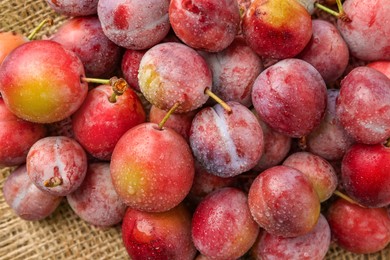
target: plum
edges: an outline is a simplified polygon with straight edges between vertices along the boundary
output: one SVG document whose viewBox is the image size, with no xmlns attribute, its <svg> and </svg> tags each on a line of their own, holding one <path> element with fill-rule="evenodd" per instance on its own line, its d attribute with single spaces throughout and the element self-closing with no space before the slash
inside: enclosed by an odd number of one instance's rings
<svg viewBox="0 0 390 260">
<path fill-rule="evenodd" d="M 35 142 L 47 135 L 47 128 L 42 124 L 29 122 L 19 118 L 12 113 L 6 106 L 2 98 L 0 96 L 0 167 L 9 166 L 17 166 L 25 163 L 28 151 Z"/>
<path fill-rule="evenodd" d="M 231 113 L 227 112 L 222 106 L 218 104 L 213 107 L 205 107 L 197 113 L 192 123 L 189 140 L 191 148 L 195 157 L 207 171 L 221 177 L 230 177 L 238 175 L 254 167 L 262 155 L 264 142 L 262 129 L 255 115 L 245 106 L 233 101 L 226 102 L 232 109 Z"/>
<path fill-rule="evenodd" d="M 307 10 L 298 2 L 294 0 L 275 0 L 271 1 L 263 0 L 253 0 L 242 18 L 242 29 L 244 38 L 250 47 L 259 55 L 264 58 L 282 59 L 294 57 L 303 50 L 311 38 L 312 34 L 312 26 L 311 17 Z"/>
<path fill-rule="evenodd" d="M 146 212 L 128 208 L 123 219 L 122 228 L 122 237 L 124 245 L 131 259 L 136 260 L 150 259 L 163 260 L 193 260 L 196 254 L 196 250 L 191 238 L 191 214 L 183 204 L 179 205 L 169 210 L 162 212 Z"/>
<path fill-rule="evenodd" d="M 22 164 L 13 171 L 5 180 L 3 188 L 3 193 L 5 201 L 12 209 L 16 215 L 25 220 L 32 221 L 42 220 L 53 213 L 59 205 L 62 200 L 61 196 L 52 195 L 39 189 L 30 179 L 27 173 L 27 169 L 25 164 Z"/>
<path fill-rule="evenodd" d="M 134 209 L 151 212 L 159 212 L 166 211 L 176 206 L 183 201 L 190 191 L 193 181 L 195 171 L 194 166 L 194 159 L 190 148 L 187 142 L 180 134 L 169 128 L 161 128 L 156 124 L 148 122 L 140 124 L 128 130 L 119 140 L 116 145 L 112 154 L 110 165 L 111 177 L 116 191 L 120 197 L 126 204 Z"/>
<path fill-rule="evenodd" d="M 168 16 L 169 0 L 143 0 L 145 1 L 131 0 L 114 1 L 110 0 L 98 0 L 97 13 L 105 35 L 112 41 L 118 45 L 128 49 L 139 50 L 148 49 L 161 41 L 168 33 L 171 27 L 170 25 Z"/>
<path fill-rule="evenodd" d="M 180 38 L 184 43 L 193 48 L 211 52 L 217 52 L 223 50 L 231 44 L 238 32 L 240 20 L 240 15 L 237 0 L 194 0 L 190 1 L 186 0 L 171 0 L 169 7 L 169 18 L 171 26 L 178 38 Z"/>
<path fill-rule="evenodd" d="M 318 71 L 311 65 L 305 61 L 294 58 L 282 60 L 262 71 L 255 81 L 252 90 L 252 102 L 256 111 L 261 119 L 276 131 L 291 137 L 301 137 L 307 135 L 319 125 L 326 111 L 327 99 L 327 89 L 324 81 Z"/>
<path fill-rule="evenodd" d="M 321 157 L 308 152 L 297 152 L 292 154 L 291 154 L 283 161 L 283 165 L 291 167 L 299 170 L 309 178 L 312 183 L 315 190 L 321 202 L 323 202 L 331 197 L 333 193 L 336 189 L 338 185 L 338 178 L 335 170 L 331 164 L 327 161 Z"/>
<path fill-rule="evenodd" d="M 261 259 L 294 259 L 317 260 L 322 260 L 328 251 L 331 241 L 331 232 L 330 227 L 324 215 L 321 214 L 316 225 L 310 232 L 304 235 L 290 238 L 281 237 L 270 234 L 265 231 L 261 231 L 257 240 L 253 247 L 251 248 L 250 253 L 254 260 Z"/>
<path fill-rule="evenodd" d="M 52 40 L 59 43 L 66 48 L 75 52 L 82 62 L 84 66 L 86 75 L 88 77 L 100 78 L 101 77 L 110 77 L 112 73 L 116 70 L 119 64 L 122 53 L 122 49 L 107 38 L 103 32 L 100 22 L 97 16 L 84 16 L 82 17 L 75 17 L 66 21 L 58 29 L 50 38 Z"/>
<path fill-rule="evenodd" d="M 326 213 L 326 217 L 330 226 L 332 237 L 336 244 L 348 251 L 358 254 L 367 254 L 382 251 L 390 242 L 390 219 L 385 208 L 364 208 L 349 202 L 343 199 L 339 199 L 332 203 Z"/>
<path fill-rule="evenodd" d="M 192 218 L 192 236 L 195 247 L 204 255 L 212 259 L 236 259 L 244 255 L 251 247 L 255 241 L 259 231 L 259 227 L 252 217 L 247 202 L 247 195 L 242 191 L 236 188 L 226 187 L 215 191 L 206 196 L 197 207 Z"/>
<path fill-rule="evenodd" d="M 348 46 L 352 55 L 362 60 L 369 61 L 373 61 L 383 59 L 387 60 L 390 59 L 390 47 L 388 41 L 388 36 L 390 33 L 390 16 L 389 18 L 390 6 L 387 0 L 368 0 L 364 1 L 356 0 L 346 0 L 343 4 L 344 11 L 351 20 L 346 22 L 340 19 L 337 22 L 337 27 Z"/>
<path fill-rule="evenodd" d="M 90 163 L 85 178 L 80 186 L 73 192 L 67 195 L 66 198 L 68 203 L 74 212 L 82 219 L 88 223 L 103 228 L 110 227 L 120 223 L 124 217 L 127 207 L 120 199 L 114 188 L 110 175 L 110 168 L 109 163 L 98 162 L 96 163 Z"/>
<path fill-rule="evenodd" d="M 336 116 L 345 130 L 356 142 L 368 144 L 375 144 L 383 142 L 390 136 L 390 79 L 376 69 L 365 66 L 359 66 L 350 71 L 347 75 L 341 82 L 340 92 L 336 102 Z"/>
<path fill-rule="evenodd" d="M 307 234 L 314 228 L 318 220 L 320 213 L 320 202 L 317 194 L 309 178 L 298 170 L 287 166 L 279 165 L 267 169 L 257 176 L 250 187 L 248 195 L 248 202 L 251 213 L 257 223 L 269 233 L 273 235 L 285 237 L 294 237 Z"/>
<path fill-rule="evenodd" d="M 159 108 L 165 110 L 170 110 L 177 102 L 180 106 L 174 111 L 177 113 L 182 113 L 194 110 L 202 106 L 207 101 L 208 97 L 205 91 L 212 88 L 212 74 L 204 58 L 197 52 L 193 49 L 181 43 L 171 42 L 167 42 L 158 44 L 148 50 L 141 59 L 138 76 L 140 89 L 142 93 L 149 102 Z"/>
<path fill-rule="evenodd" d="M 90 90 L 85 100 L 81 106 L 72 116 L 72 129 L 74 134 L 74 138 L 78 141 L 89 154 L 98 159 L 106 161 L 110 160 L 113 151 L 116 144 L 120 138 L 125 132 L 133 127 L 146 121 L 146 113 L 139 98 L 135 92 L 129 88 L 125 89 L 123 94 L 117 98 L 116 102 L 108 101 L 113 92 L 113 88 L 108 85 L 100 85 Z"/>
<path fill-rule="evenodd" d="M 51 123 L 63 120 L 75 112 L 82 104 L 87 94 L 88 88 L 88 84 L 81 81 L 81 77 L 85 77 L 84 67 L 81 61 L 75 53 L 66 49 L 60 44 L 56 42 L 48 40 L 34 40 L 23 44 L 12 51 L 2 63 L 0 73 L 0 91 L 5 103 L 12 113 L 21 118 L 28 121 L 40 123 Z"/>
<path fill-rule="evenodd" d="M 32 145 L 27 155 L 26 162 L 27 171 L 28 175 L 34 184 L 41 190 L 56 196 L 65 196 L 76 190 L 80 186 L 84 179 L 86 174 L 88 165 L 86 152 L 76 140 L 65 136 L 49 136 L 39 140 Z"/>
</svg>

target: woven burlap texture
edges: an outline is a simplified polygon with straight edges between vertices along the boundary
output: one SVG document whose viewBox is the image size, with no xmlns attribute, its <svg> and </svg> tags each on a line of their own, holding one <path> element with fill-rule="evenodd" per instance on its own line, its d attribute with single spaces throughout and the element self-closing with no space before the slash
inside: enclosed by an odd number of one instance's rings
<svg viewBox="0 0 390 260">
<path fill-rule="evenodd" d="M 64 199 L 56 211 L 49 217 L 41 221 L 24 221 L 16 216 L 4 200 L 2 190 L 5 179 L 11 172 L 10 168 L 0 169 L 0 260 L 57 259 L 129 259 L 122 242 L 120 225 L 104 230 L 90 225 L 79 218 L 72 210 Z M 0 31 L 13 31 L 27 36 L 43 19 L 51 17 L 54 22 L 54 26 L 47 26 L 35 36 L 37 40 L 53 33 L 68 17 L 53 13 L 44 0 L 0 0 Z M 390 259 L 390 246 L 378 253 L 366 255 L 356 255 L 341 249 L 335 245 L 332 245 L 325 259 L 343 259 L 347 260 L 354 259 Z"/>
</svg>

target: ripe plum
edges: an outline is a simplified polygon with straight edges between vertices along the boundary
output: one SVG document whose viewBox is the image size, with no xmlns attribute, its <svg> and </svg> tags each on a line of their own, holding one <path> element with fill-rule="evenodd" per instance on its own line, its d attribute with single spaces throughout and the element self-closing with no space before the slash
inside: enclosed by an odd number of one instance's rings
<svg viewBox="0 0 390 260">
<path fill-rule="evenodd" d="M 97 9 L 97 13 L 104 32 L 109 39 L 118 45 L 128 49 L 140 50 L 149 48 L 160 42 L 168 33 L 171 27 L 170 25 L 168 16 L 169 0 L 145 0 L 141 1 L 137 0 L 123 0 L 119 1 L 105 0 L 99 0 Z"/>
<path fill-rule="evenodd" d="M 231 44 L 238 32 L 240 20 L 240 15 L 237 0 L 194 0 L 190 1 L 186 0 L 171 0 L 169 8 L 169 18 L 171 26 L 175 33 L 184 43 L 193 48 L 211 52 L 217 52 L 223 50 Z"/>
<path fill-rule="evenodd" d="M 254 167 L 262 155 L 264 143 L 262 129 L 255 115 L 245 106 L 233 101 L 227 102 L 232 109 L 231 113 L 227 112 L 222 106 L 218 104 L 213 107 L 206 107 L 199 111 L 193 120 L 190 132 L 190 145 L 196 159 L 211 173 L 221 177 L 230 177 L 238 175 Z"/>
<path fill-rule="evenodd" d="M 247 195 L 239 189 L 227 187 L 215 191 L 206 196 L 197 207 L 192 218 L 192 236 L 195 247 L 204 255 L 212 259 L 236 259 L 244 255 L 251 247 L 255 241 L 259 231 L 259 227 L 252 217 L 247 202 Z"/>
<path fill-rule="evenodd" d="M 325 113 L 327 101 L 326 85 L 318 71 L 311 65 L 305 61 L 298 59 L 292 58 L 282 60 L 262 71 L 255 81 L 252 90 L 252 102 L 256 111 L 261 119 L 276 131 L 291 137 L 301 137 L 307 135 L 319 125 Z"/>
<path fill-rule="evenodd" d="M 5 201 L 20 218 L 31 221 L 41 220 L 52 214 L 59 205 L 62 199 L 62 196 L 54 196 L 37 188 L 30 179 L 27 173 L 26 165 L 24 164 L 17 168 L 9 175 L 4 183 L 3 189 L 3 193 Z"/>
<path fill-rule="evenodd" d="M 341 88 L 336 104 L 336 114 L 341 124 L 349 135 L 357 142 L 368 144 L 375 144 L 383 142 L 390 137 L 390 79 L 376 69 L 365 66 L 359 66 L 352 70 L 341 82 Z"/>
<path fill-rule="evenodd" d="M 27 155 L 26 164 L 28 174 L 33 183 L 41 190 L 56 196 L 65 196 L 76 190 L 80 186 L 84 179 L 87 171 L 87 166 L 88 166 L 86 153 L 78 142 L 71 138 L 63 136 L 49 136 L 39 140 L 32 145 Z"/>
<path fill-rule="evenodd" d="M 77 215 L 85 221 L 93 225 L 100 227 L 110 227 L 121 222 L 125 214 L 127 206 L 121 201 L 115 190 L 111 180 L 109 163 L 90 163 L 84 180 L 80 186 L 73 192 L 66 196 L 68 202 L 70 206 Z"/>
<path fill-rule="evenodd" d="M 318 220 L 320 213 L 320 202 L 317 194 L 309 178 L 298 170 L 287 166 L 274 166 L 264 171 L 257 176 L 250 187 L 248 197 L 248 204 L 255 221 L 270 234 L 285 237 L 294 237 L 307 234 L 314 228 Z"/>
</svg>

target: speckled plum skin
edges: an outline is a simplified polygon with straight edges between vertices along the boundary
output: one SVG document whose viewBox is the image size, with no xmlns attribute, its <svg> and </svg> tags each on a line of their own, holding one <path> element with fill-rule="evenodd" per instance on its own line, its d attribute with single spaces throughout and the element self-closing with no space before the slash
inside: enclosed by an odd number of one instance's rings
<svg viewBox="0 0 390 260">
<path fill-rule="evenodd" d="M 168 16 L 169 0 L 146 0 L 142 1 L 134 0 L 122 0 L 118 1 L 106 0 L 99 0 L 97 10 L 98 16 L 104 32 L 108 38 L 118 45 L 128 49 L 141 50 L 149 48 L 160 42 L 168 33 L 171 27 L 170 25 Z"/>
<path fill-rule="evenodd" d="M 191 216 L 189 211 L 181 203 L 179 205 L 167 211 L 156 213 L 146 212 L 128 208 L 123 219 L 122 228 L 122 237 L 124 245 L 131 259 L 136 260 L 150 259 L 163 260 L 190 260 L 194 259 L 197 252 L 191 238 Z"/>
<path fill-rule="evenodd" d="M 269 233 L 273 235 L 285 237 L 294 237 L 307 234 L 314 228 L 318 220 L 320 212 L 320 202 L 317 194 L 308 178 L 303 173 L 296 169 L 287 166 L 279 165 L 267 169 L 257 176 L 250 187 L 248 195 L 248 202 L 252 215 L 257 223 Z"/>
<path fill-rule="evenodd" d="M 237 0 L 197 0 L 193 1 L 185 0 L 171 0 L 169 8 L 169 18 L 172 28 L 177 36 L 186 44 L 192 48 L 212 52 L 217 52 L 223 50 L 231 44 L 238 32 L 240 20 L 240 14 Z"/>
<path fill-rule="evenodd" d="M 135 90 L 139 92 L 140 90 L 139 84 L 138 81 L 138 72 L 140 63 L 142 58 L 146 51 L 147 50 L 133 50 L 127 49 L 124 53 L 122 57 L 121 64 L 121 68 L 123 75 L 124 78 L 131 87 Z"/>
<path fill-rule="evenodd" d="M 236 102 L 231 101 L 226 103 L 233 109 L 231 113 L 227 112 L 222 106 L 218 104 L 213 107 L 206 107 L 199 111 L 193 120 L 190 132 L 190 145 L 194 155 L 204 168 L 211 173 L 221 177 L 229 177 L 236 176 L 254 167 L 262 155 L 264 142 L 262 129 L 254 114 L 246 107 Z"/>
<path fill-rule="evenodd" d="M 47 4 L 54 10 L 58 13 L 63 15 L 72 16 L 81 16 L 92 15 L 97 13 L 97 10 L 98 0 L 46 0 Z"/>
<path fill-rule="evenodd" d="M 183 136 L 184 139 L 188 142 L 189 142 L 189 136 L 193 118 L 195 117 L 197 110 L 193 110 L 186 113 L 175 113 L 171 114 L 166 122 L 165 121 L 164 127 L 169 127 L 176 131 L 178 133 Z M 149 111 L 149 121 L 153 123 L 159 124 L 167 114 L 167 111 L 165 110 L 160 109 L 155 106 L 152 105 Z"/>
<path fill-rule="evenodd" d="M 383 59 L 387 60 L 390 59 L 390 46 L 388 42 L 388 37 L 390 34 L 390 18 L 388 14 L 390 13 L 390 6 L 387 0 L 369 0 L 365 1 L 353 0 L 346 0 L 343 4 L 343 8 L 345 12 L 351 20 L 351 22 L 345 22 L 339 19 L 337 22 L 337 26 L 341 34 L 347 43 L 352 55 L 362 60 L 369 61 L 373 61 Z"/>
<path fill-rule="evenodd" d="M 311 38 L 312 32 L 312 28 L 311 17 L 307 10 L 297 1 L 287 0 L 276 0 L 272 1 L 262 0 L 253 0 L 242 19 L 242 28 L 243 34 L 249 46 L 259 55 L 264 58 L 282 59 L 287 58 L 292 58 L 302 51 Z"/>
<path fill-rule="evenodd" d="M 201 254 L 213 259 L 237 259 L 245 254 L 251 247 L 254 243 L 257 237 L 259 231 L 259 227 L 252 217 L 247 202 L 247 195 L 239 189 L 227 187 L 215 191 L 211 193 L 203 199 L 197 207 L 193 215 L 192 222 L 192 236 L 195 247 L 199 250 Z"/>
<path fill-rule="evenodd" d="M 356 141 L 360 143 L 373 144 L 384 142 L 390 135 L 390 79 L 380 72 L 372 68 L 365 66 L 360 66 L 352 70 L 341 82 L 341 88 L 336 104 L 336 114 L 341 124 L 349 135 Z"/>
<path fill-rule="evenodd" d="M 322 260 L 328 251 L 331 241 L 331 231 L 328 223 L 325 217 L 321 213 L 316 225 L 308 234 L 296 237 L 286 238 L 272 235 L 263 230 L 261 231 L 255 244 L 250 251 L 250 254 L 254 260 L 279 259 L 292 259 L 315 260 Z"/>
<path fill-rule="evenodd" d="M 390 167 L 389 163 L 390 157 L 390 147 L 387 147 L 382 144 L 369 145 L 359 144 L 354 144 L 346 153 L 343 158 L 341 166 L 341 176 L 344 188 L 349 196 L 362 205 L 368 207 L 384 207 L 390 205 Z"/>
<path fill-rule="evenodd" d="M 47 135 L 47 128 L 42 124 L 34 123 L 23 120 L 17 117 L 12 113 L 9 110 L 4 103 L 3 99 L 0 96 L 0 167 L 11 166 L 17 166 L 25 163 L 28 151 L 35 142 Z"/>
<path fill-rule="evenodd" d="M 333 193 L 336 189 L 338 185 L 338 178 L 335 170 L 331 164 L 327 161 L 321 157 L 313 154 L 309 152 L 296 152 L 291 154 L 283 161 L 283 165 L 291 167 L 296 169 L 300 171 L 307 176 L 310 180 L 321 202 L 323 202 L 331 197 Z"/>
<path fill-rule="evenodd" d="M 68 117 L 76 111 L 81 105 L 87 95 L 88 87 L 87 83 L 82 83 L 79 77 L 85 77 L 84 67 L 80 59 L 71 51 L 67 50 L 58 43 L 48 40 L 35 40 L 26 43 L 18 47 L 11 52 L 3 62 L 0 72 L 0 91 L 5 103 L 12 113 L 25 120 L 40 123 L 50 123 L 59 121 Z"/>
<path fill-rule="evenodd" d="M 346 43 L 340 34 L 336 26 L 327 21 L 318 19 L 312 19 L 312 37 L 311 39 L 304 49 L 297 57 L 308 62 L 316 68 L 323 78 L 326 83 L 329 84 L 334 82 L 342 76 L 347 67 L 349 60 L 349 50 Z"/>
<path fill-rule="evenodd" d="M 364 208 L 342 199 L 337 199 L 329 208 L 326 214 L 326 217 L 330 226 L 333 240 L 335 241 L 337 245 L 351 252 L 358 254 L 367 254 L 381 251 L 383 249 L 390 243 L 390 219 L 385 208 Z"/>
<path fill-rule="evenodd" d="M 168 128 L 159 129 L 157 124 L 147 122 L 136 126 L 127 131 L 119 140 L 114 149 L 111 159 L 110 167 L 112 180 L 116 191 L 123 201 L 129 206 L 135 209 L 151 212 L 160 212 L 168 210 L 176 206 L 183 201 L 190 191 L 193 182 L 194 172 L 194 160 L 190 147 L 184 138 L 173 130 Z"/>
<path fill-rule="evenodd" d="M 328 89 L 327 92 L 328 99 L 327 100 L 327 106 L 325 115 L 319 126 L 306 136 L 306 141 L 307 151 L 313 153 L 322 157 L 327 160 L 341 160 L 348 148 L 355 142 L 347 133 L 344 128 L 339 121 L 336 114 L 336 101 L 339 94 L 339 89 Z"/>
<path fill-rule="evenodd" d="M 248 107 L 252 104 L 251 98 L 252 86 L 254 81 L 263 69 L 263 65 L 259 56 L 247 45 L 242 37 L 237 37 L 227 48 L 216 53 L 205 52 L 201 52 L 201 54 L 206 60 L 212 72 L 213 78 L 213 92 L 224 101 L 236 101 Z"/>
<path fill-rule="evenodd" d="M 293 58 L 282 60 L 262 71 L 255 81 L 252 90 L 252 102 L 256 111 L 261 119 L 276 131 L 291 137 L 301 137 L 307 135 L 317 127 L 321 122 L 326 110 L 327 100 L 327 89 L 324 81 L 318 71 L 310 64 L 300 59 Z"/>
<path fill-rule="evenodd" d="M 264 149 L 262 155 L 260 159 L 257 163 L 251 170 L 259 172 L 266 170 L 266 169 L 277 165 L 281 163 L 285 159 L 289 152 L 291 148 L 292 142 L 292 138 L 285 135 L 279 133 L 270 128 L 268 125 L 258 118 L 260 124 L 263 132 L 264 140 Z M 257 116 L 257 112 L 253 111 L 252 112 Z"/>
<path fill-rule="evenodd" d="M 65 196 L 76 190 L 80 186 L 84 179 L 86 174 L 88 165 L 86 153 L 78 142 L 71 138 L 63 136 L 50 136 L 41 139 L 34 143 L 27 154 L 26 165 L 28 174 L 33 183 L 41 190 L 56 196 Z M 44 183 L 54 177 L 62 178 L 62 183 L 56 187 L 45 186 Z"/>
<path fill-rule="evenodd" d="M 67 201 L 75 213 L 81 218 L 88 223 L 100 227 L 111 227 L 121 222 L 125 214 L 127 207 L 120 199 L 114 188 L 110 175 L 110 168 L 109 163 L 104 163 L 100 162 L 98 163 L 90 163 L 84 180 L 80 186 L 72 193 L 66 196 Z"/>
<path fill-rule="evenodd" d="M 72 127 L 75 138 L 84 148 L 90 154 L 96 158 L 106 161 L 110 160 L 113 151 L 116 144 L 120 138 L 125 132 L 133 127 L 146 121 L 146 114 L 139 98 L 135 92 L 131 89 L 126 89 L 123 95 L 119 96 L 114 104 L 107 99 L 113 94 L 111 85 L 101 85 L 89 91 L 87 97 L 82 105 L 72 116 Z"/>
<path fill-rule="evenodd" d="M 14 170 L 7 178 L 4 183 L 3 190 L 3 195 L 6 202 L 17 216 L 25 220 L 32 221 L 42 220 L 52 214 L 59 205 L 62 199 L 62 197 L 49 194 L 37 188 L 30 179 L 27 173 L 26 165 L 24 163 Z"/>
<path fill-rule="evenodd" d="M 195 50 L 183 44 L 174 42 L 167 42 L 158 44 L 148 50 L 141 59 L 138 76 L 140 89 L 144 96 L 150 103 L 163 110 L 168 110 L 173 107 L 178 102 L 180 106 L 174 111 L 178 113 L 188 112 L 196 109 L 200 107 L 208 100 L 208 96 L 205 92 L 206 88 L 212 89 L 212 74 L 204 58 Z"/>
<path fill-rule="evenodd" d="M 122 53 L 122 49 L 107 38 L 103 32 L 100 22 L 97 16 L 89 16 L 85 17 L 75 17 L 68 20 L 58 28 L 58 29 L 50 38 L 50 39 L 59 43 L 66 48 L 75 52 L 82 62 L 84 66 L 86 75 L 88 77 L 102 78 L 111 77 L 113 72 L 119 65 Z"/>
</svg>

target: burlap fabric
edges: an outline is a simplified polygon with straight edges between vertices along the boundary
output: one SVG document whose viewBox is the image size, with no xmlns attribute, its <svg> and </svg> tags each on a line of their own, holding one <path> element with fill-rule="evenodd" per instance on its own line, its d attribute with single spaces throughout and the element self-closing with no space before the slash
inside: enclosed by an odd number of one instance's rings
<svg viewBox="0 0 390 260">
<path fill-rule="evenodd" d="M 59 208 L 49 217 L 45 220 L 33 222 L 25 221 L 17 217 L 7 205 L 1 191 L 0 194 L 0 260 L 36 259 L 129 259 L 122 242 L 120 226 L 103 230 L 87 224 L 77 216 L 73 212 L 64 199 Z M 52 27 L 47 26 L 37 34 L 36 38 L 39 39 L 49 35 L 68 18 L 54 13 L 47 5 L 44 0 L 0 0 L 0 31 L 13 31 L 27 35 L 45 18 L 50 17 L 55 21 Z M 358 255 L 347 252 L 334 245 L 332 245 L 325 259 L 390 259 L 390 246 L 378 253 L 367 255 Z M 11 169 L 0 169 L 0 190 L 2 191 L 3 184 Z"/>
</svg>

